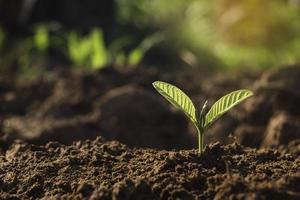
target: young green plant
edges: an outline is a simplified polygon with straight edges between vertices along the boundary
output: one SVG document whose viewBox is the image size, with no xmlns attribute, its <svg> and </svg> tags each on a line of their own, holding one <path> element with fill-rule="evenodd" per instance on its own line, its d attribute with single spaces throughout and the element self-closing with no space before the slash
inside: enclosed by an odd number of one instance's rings
<svg viewBox="0 0 300 200">
<path fill-rule="evenodd" d="M 200 112 L 198 111 L 189 97 L 181 90 L 175 86 L 171 84 L 160 81 L 157 81 L 153 83 L 154 88 L 165 98 L 173 105 L 183 111 L 196 127 L 198 134 L 198 152 L 202 154 L 204 147 L 204 133 L 207 128 L 215 121 L 221 116 L 238 104 L 249 97 L 254 94 L 249 90 L 243 89 L 232 92 L 222 97 L 212 105 L 208 112 L 207 105 L 207 101 L 204 103 Z"/>
</svg>

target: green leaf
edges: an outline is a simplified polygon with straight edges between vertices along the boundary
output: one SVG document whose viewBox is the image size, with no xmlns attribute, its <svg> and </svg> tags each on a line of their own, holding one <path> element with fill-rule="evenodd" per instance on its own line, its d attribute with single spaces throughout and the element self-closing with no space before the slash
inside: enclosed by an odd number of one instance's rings
<svg viewBox="0 0 300 200">
<path fill-rule="evenodd" d="M 106 66 L 104 65 L 107 65 L 108 61 L 108 52 L 106 48 L 104 39 L 102 31 L 98 29 L 94 29 L 91 34 L 90 36 L 91 48 L 91 64 L 93 69 L 99 69 Z"/>
<path fill-rule="evenodd" d="M 213 104 L 211 108 L 206 115 L 205 119 L 205 123 L 204 127 L 206 128 L 207 127 L 225 113 L 238 104 L 249 97 L 253 95 L 253 94 L 250 90 L 242 89 L 243 90 L 238 90 L 230 93 L 220 98 L 217 102 Z"/>
<path fill-rule="evenodd" d="M 44 51 L 49 47 L 50 39 L 49 32 L 46 26 L 38 26 L 35 31 L 34 40 L 35 46 L 36 46 L 38 50 L 43 51 Z"/>
<path fill-rule="evenodd" d="M 80 38 L 77 33 L 73 32 L 71 32 L 68 36 L 68 55 L 70 59 L 77 67 L 80 66 L 84 65 L 87 59 L 91 48 L 90 47 L 90 41 L 84 38 Z"/>
<path fill-rule="evenodd" d="M 128 64 L 131 66 L 135 66 L 140 63 L 142 59 L 144 56 L 144 51 L 140 48 L 136 48 L 134 49 L 129 53 L 128 60 Z"/>
<path fill-rule="evenodd" d="M 176 107 L 180 109 L 190 118 L 193 123 L 197 126 L 196 110 L 191 100 L 185 93 L 175 86 L 161 81 L 157 81 L 153 83 L 154 88 L 164 97 L 172 104 Z"/>
<path fill-rule="evenodd" d="M 156 33 L 148 37 L 141 42 L 139 46 L 130 51 L 129 55 L 128 56 L 128 64 L 133 67 L 138 65 L 142 60 L 147 52 L 147 51 L 160 42 L 164 39 L 164 36 L 160 33 Z"/>
</svg>

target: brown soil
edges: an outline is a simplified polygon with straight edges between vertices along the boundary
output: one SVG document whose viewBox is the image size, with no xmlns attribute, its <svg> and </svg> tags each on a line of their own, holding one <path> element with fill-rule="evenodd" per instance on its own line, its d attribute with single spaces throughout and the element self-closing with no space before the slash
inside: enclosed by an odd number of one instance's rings
<svg viewBox="0 0 300 200">
<path fill-rule="evenodd" d="M 59 72 L 32 82 L 10 83 L 6 84 L 15 86 L 2 91 L 0 102 L 0 111 L 2 118 L 0 125 L 2 136 L 2 141 L 9 144 L 15 139 L 19 139 L 35 144 L 44 144 L 50 141 L 56 141 L 66 144 L 71 144 L 74 140 L 93 139 L 100 135 L 110 139 L 118 140 L 131 146 L 147 147 L 165 149 L 170 149 L 174 147 L 183 148 L 187 148 L 194 145 L 193 139 L 187 133 L 188 120 L 178 112 L 171 109 L 171 107 L 154 93 L 151 83 L 158 79 L 168 79 L 158 74 L 156 70 L 130 71 L 120 71 L 108 68 L 98 73 L 91 73 Z"/>
<path fill-rule="evenodd" d="M 109 68 L 96 72 L 88 73 L 66 71 L 54 72 L 37 80 L 31 81 L 25 80 L 17 81 L 0 76 L 0 199 L 224 199 L 300 199 L 300 111 L 299 107 L 300 97 L 300 65 L 291 65 L 264 72 L 262 74 L 245 72 L 221 73 L 212 75 L 193 71 L 182 73 L 177 75 L 164 73 L 151 69 L 120 70 Z M 206 142 L 210 144 L 202 155 L 197 154 L 195 149 L 196 134 L 194 128 L 182 113 L 175 110 L 153 90 L 151 83 L 156 80 L 163 80 L 176 84 L 190 95 L 197 106 L 202 104 L 206 98 L 211 103 L 221 96 L 230 91 L 241 88 L 253 89 L 255 95 L 223 117 L 206 132 Z"/>
<path fill-rule="evenodd" d="M 300 99 L 300 78 L 300 65 L 291 65 L 265 72 L 252 83 L 247 86 L 254 91 L 255 95 L 229 114 L 222 122 L 213 127 L 210 131 L 211 135 L 216 138 L 211 141 L 219 141 L 228 142 L 227 134 L 231 133 L 237 137 L 238 142 L 244 145 L 252 147 L 275 147 L 282 144 L 286 144 L 296 139 L 300 139 L 300 109 L 299 105 Z"/>
<path fill-rule="evenodd" d="M 212 144 L 207 147 L 202 155 L 198 155 L 195 150 L 167 151 L 161 151 L 146 149 L 131 149 L 120 143 L 114 141 L 106 142 L 101 138 L 91 141 L 79 141 L 68 147 L 52 141 L 44 146 L 39 146 L 20 143 L 12 145 L 10 149 L 1 157 L 0 176 L 0 196 L 4 199 L 34 199 L 38 198 L 45 199 L 165 199 L 278 199 L 300 199 L 300 148 L 292 154 L 283 154 L 278 151 L 266 149 L 262 150 L 256 150 L 249 148 L 245 148 L 235 143 L 223 147 L 218 143 Z"/>
<path fill-rule="evenodd" d="M 174 83 L 190 94 L 197 105 L 201 105 L 207 97 L 212 102 L 223 94 L 236 88 L 237 78 L 241 79 L 239 87 L 249 85 L 256 76 L 248 73 L 232 73 L 222 77 L 222 73 L 213 76 L 194 71 L 182 73 L 178 75 L 161 73 L 154 69 L 132 70 L 127 71 L 108 68 L 98 72 L 90 73 L 81 73 L 68 71 L 56 72 L 34 81 L 17 81 L 0 78 L 3 84 L 0 90 L 0 137 L 2 134 L 2 141 L 8 145 L 15 139 L 19 139 L 35 144 L 44 144 L 50 141 L 57 141 L 67 145 L 77 140 L 93 139 L 97 136 L 103 136 L 107 139 L 118 140 L 132 147 L 146 147 L 164 149 L 189 149 L 195 146 L 196 137 L 194 127 L 190 128 L 190 124 L 183 114 L 175 110 L 153 90 L 151 83 L 156 80 L 163 80 Z M 226 141 L 227 132 L 213 130 L 213 138 L 207 137 L 207 141 Z M 225 126 L 230 130 L 238 124 L 238 119 L 225 116 Z"/>
</svg>

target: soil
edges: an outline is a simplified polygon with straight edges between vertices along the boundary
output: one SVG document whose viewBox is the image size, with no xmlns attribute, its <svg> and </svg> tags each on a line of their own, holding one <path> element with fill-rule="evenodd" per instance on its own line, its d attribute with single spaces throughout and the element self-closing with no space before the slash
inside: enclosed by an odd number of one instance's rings
<svg viewBox="0 0 300 200">
<path fill-rule="evenodd" d="M 122 69 L 108 68 L 94 72 L 55 71 L 36 80 L 16 80 L 0 76 L 0 199 L 300 199 L 300 111 L 298 103 L 300 102 L 300 65 L 290 65 L 260 72 L 241 71 L 212 74 L 192 70 L 177 74 L 169 74 L 152 68 Z M 197 106 L 208 99 L 210 104 L 227 92 L 241 88 L 250 88 L 255 95 L 231 111 L 214 124 L 207 132 L 205 140 L 208 145 L 202 155 L 196 153 L 196 136 L 194 128 L 183 114 L 172 107 L 153 90 L 151 83 L 156 80 L 162 80 L 176 84 L 190 95 Z"/>
<path fill-rule="evenodd" d="M 276 150 L 257 150 L 243 147 L 235 143 L 225 146 L 215 143 L 207 146 L 203 154 L 199 155 L 196 150 L 162 151 L 147 149 L 131 149 L 116 141 L 106 142 L 101 137 L 91 141 L 80 141 L 68 146 L 63 145 L 53 141 L 43 146 L 39 146 L 20 143 L 12 145 L 10 149 L 1 157 L 0 178 L 1 176 L 0 194 L 3 199 L 33 199 L 37 198 L 44 199 L 157 199 L 277 199 L 300 199 L 300 193 L 300 147 L 295 154 L 284 154 Z"/>
</svg>

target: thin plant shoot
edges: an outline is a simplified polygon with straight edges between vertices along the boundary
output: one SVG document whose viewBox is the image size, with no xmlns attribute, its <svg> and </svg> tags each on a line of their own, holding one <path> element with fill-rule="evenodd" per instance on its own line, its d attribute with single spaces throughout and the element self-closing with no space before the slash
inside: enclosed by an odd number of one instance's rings
<svg viewBox="0 0 300 200">
<path fill-rule="evenodd" d="M 165 98 L 173 105 L 179 109 L 183 111 L 196 127 L 198 134 L 198 152 L 202 154 L 204 147 L 204 133 L 207 128 L 220 117 L 232 108 L 249 97 L 254 94 L 249 90 L 243 89 L 232 92 L 222 97 L 212 105 L 208 111 L 207 105 L 207 101 L 203 104 L 202 108 L 199 112 L 189 97 L 181 90 L 175 86 L 171 84 L 165 82 L 159 81 L 155 81 L 153 84 L 154 88 Z"/>
</svg>

